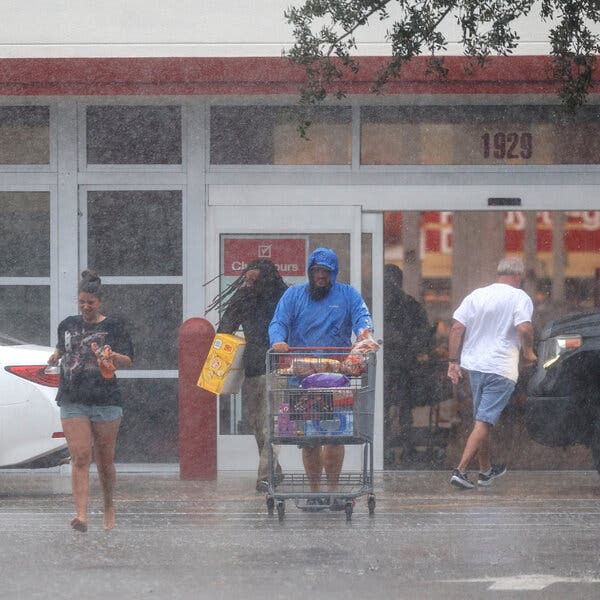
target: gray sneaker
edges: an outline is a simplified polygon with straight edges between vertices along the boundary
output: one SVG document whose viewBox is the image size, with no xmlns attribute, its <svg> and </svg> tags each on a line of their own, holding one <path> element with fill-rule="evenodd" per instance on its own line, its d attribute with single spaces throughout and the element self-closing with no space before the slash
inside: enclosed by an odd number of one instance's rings
<svg viewBox="0 0 600 600">
<path fill-rule="evenodd" d="M 453 469 L 450 481 L 451 484 L 457 487 L 464 489 L 471 489 L 475 486 L 469 479 L 466 473 L 462 473 L 457 469 Z"/>
<path fill-rule="evenodd" d="M 493 479 L 500 477 L 505 474 L 507 470 L 506 465 L 502 464 L 491 464 L 491 472 L 487 475 L 479 471 L 478 480 L 478 485 L 486 486 L 490 485 Z"/>
</svg>

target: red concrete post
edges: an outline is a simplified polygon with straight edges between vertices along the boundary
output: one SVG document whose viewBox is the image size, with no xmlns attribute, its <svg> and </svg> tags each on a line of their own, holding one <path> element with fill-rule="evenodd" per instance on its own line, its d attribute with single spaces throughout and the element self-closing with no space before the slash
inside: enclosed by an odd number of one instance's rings
<svg viewBox="0 0 600 600">
<path fill-rule="evenodd" d="M 210 322 L 202 318 L 190 318 L 183 323 L 179 329 L 178 341 L 179 355 L 179 449 L 180 480 L 215 480 L 217 473 L 217 442 L 216 395 L 198 387 L 196 383 L 216 332 Z"/>
</svg>

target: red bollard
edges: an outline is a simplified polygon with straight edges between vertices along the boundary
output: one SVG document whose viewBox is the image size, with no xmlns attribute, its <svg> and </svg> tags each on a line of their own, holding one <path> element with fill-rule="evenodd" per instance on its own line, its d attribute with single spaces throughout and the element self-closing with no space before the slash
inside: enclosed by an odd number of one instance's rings
<svg viewBox="0 0 600 600">
<path fill-rule="evenodd" d="M 202 318 L 192 318 L 185 321 L 179 329 L 178 341 L 179 355 L 179 449 L 180 480 L 214 480 L 217 476 L 217 442 L 216 395 L 198 387 L 196 383 L 216 332 L 210 322 Z"/>
</svg>

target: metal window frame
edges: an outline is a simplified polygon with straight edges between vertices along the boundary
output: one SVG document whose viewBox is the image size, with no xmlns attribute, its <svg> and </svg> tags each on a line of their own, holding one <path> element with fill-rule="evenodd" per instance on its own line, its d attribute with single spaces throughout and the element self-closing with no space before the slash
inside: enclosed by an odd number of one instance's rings
<svg viewBox="0 0 600 600">
<path fill-rule="evenodd" d="M 184 174 L 186 170 L 187 158 L 187 138 L 186 133 L 188 125 L 186 119 L 186 112 L 184 104 L 180 101 L 165 99 L 158 99 L 142 97 L 117 97 L 113 97 L 78 103 L 78 173 L 92 173 L 96 172 L 117 174 L 122 173 L 173 173 Z M 181 108 L 181 152 L 182 158 L 181 163 L 172 165 L 168 164 L 107 164 L 87 163 L 87 108 L 93 106 L 117 106 L 115 105 L 132 107 L 155 106 L 177 106 Z M 118 104 L 113 100 L 118 98 Z"/>
</svg>

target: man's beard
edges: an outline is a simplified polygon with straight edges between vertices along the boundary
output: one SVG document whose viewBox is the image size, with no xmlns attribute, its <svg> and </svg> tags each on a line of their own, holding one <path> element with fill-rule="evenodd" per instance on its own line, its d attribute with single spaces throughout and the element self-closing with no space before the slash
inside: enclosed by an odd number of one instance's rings
<svg viewBox="0 0 600 600">
<path fill-rule="evenodd" d="M 327 296 L 331 288 L 330 282 L 327 286 L 320 287 L 315 285 L 312 279 L 309 284 L 309 294 L 312 300 L 321 300 Z"/>
</svg>

